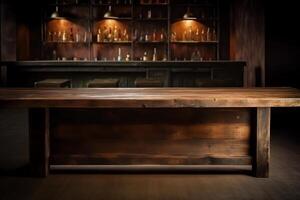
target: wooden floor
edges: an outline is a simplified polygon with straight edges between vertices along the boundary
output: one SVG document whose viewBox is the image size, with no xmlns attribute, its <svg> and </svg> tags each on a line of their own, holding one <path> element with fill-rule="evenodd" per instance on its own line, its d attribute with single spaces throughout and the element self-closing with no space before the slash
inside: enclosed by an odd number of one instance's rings
<svg viewBox="0 0 300 200">
<path fill-rule="evenodd" d="M 68 199 L 72 200 L 83 199 L 81 200 L 98 199 L 122 199 L 140 200 L 169 199 L 173 200 L 178 199 L 226 199 L 230 200 L 235 199 L 276 199 L 280 200 L 287 199 L 295 200 L 300 199 L 300 155 L 299 140 L 285 136 L 300 134 L 299 130 L 288 134 L 286 130 L 273 130 L 271 145 L 271 159 L 270 178 L 266 179 L 261 179 L 255 178 L 246 174 L 231 174 L 230 172 L 213 174 L 212 173 L 188 174 L 104 174 L 60 174 L 62 173 L 51 174 L 47 179 L 22 177 L 6 175 L 2 176 L 0 180 L 0 200 L 14 199 L 47 200 Z"/>
</svg>

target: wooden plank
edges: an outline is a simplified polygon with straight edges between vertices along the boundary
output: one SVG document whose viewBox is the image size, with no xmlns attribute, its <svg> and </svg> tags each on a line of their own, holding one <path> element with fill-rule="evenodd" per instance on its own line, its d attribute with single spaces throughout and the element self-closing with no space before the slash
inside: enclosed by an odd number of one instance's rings
<svg viewBox="0 0 300 200">
<path fill-rule="evenodd" d="M 270 108 L 258 108 L 257 111 L 257 117 L 256 138 L 256 146 L 255 159 L 253 159 L 253 170 L 256 177 L 266 178 L 269 177 L 269 173 L 270 153 Z"/>
<path fill-rule="evenodd" d="M 49 146 L 49 109 L 30 109 L 29 112 L 29 124 L 30 146 L 30 157 L 31 171 L 33 175 L 41 177 L 45 177 L 48 175 L 49 171 L 49 157 L 50 153 Z"/>
<path fill-rule="evenodd" d="M 53 155 L 50 159 L 51 165 L 137 165 L 138 162 L 140 166 L 147 165 L 250 165 L 252 158 L 249 156 L 228 156 L 220 157 L 207 155 L 199 156 L 176 156 L 164 155 L 166 156 L 158 155 L 132 154 L 104 154 L 92 155 L 79 154 L 75 155 Z"/>
<path fill-rule="evenodd" d="M 296 89 L 286 88 L 209 88 L 194 89 L 188 88 L 128 88 L 86 89 L 79 88 L 65 89 L 7 89 L 0 89 L 0 106 L 23 107 L 45 107 L 88 108 L 111 108 L 115 107 L 122 108 L 180 108 L 193 107 L 197 108 L 210 107 L 300 107 L 300 91 Z"/>
<path fill-rule="evenodd" d="M 135 164 L 163 164 L 168 161 L 167 158 L 178 157 L 184 158 L 180 164 L 186 164 L 185 158 L 194 157 L 229 157 L 250 156 L 250 110 L 245 108 L 233 109 L 186 109 L 75 109 L 57 109 L 51 110 L 51 153 L 54 157 L 59 156 L 82 155 L 99 157 L 98 164 L 126 163 Z M 132 159 L 131 155 L 137 155 L 136 159 Z M 77 162 L 76 159 L 67 162 Z M 104 155 L 113 155 L 105 158 Z M 165 159 L 156 159 L 163 156 Z M 124 155 L 114 157 L 120 154 Z M 169 162 L 173 162 L 171 158 Z"/>
</svg>

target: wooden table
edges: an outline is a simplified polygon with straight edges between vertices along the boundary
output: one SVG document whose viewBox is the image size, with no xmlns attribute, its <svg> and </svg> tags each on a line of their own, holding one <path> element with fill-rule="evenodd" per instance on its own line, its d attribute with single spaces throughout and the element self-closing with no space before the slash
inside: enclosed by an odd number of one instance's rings
<svg viewBox="0 0 300 200">
<path fill-rule="evenodd" d="M 126 89 L 122 88 L 92 89 L 11 89 L 1 88 L 0 93 L 0 107 L 22 107 L 29 108 L 30 146 L 30 155 L 33 172 L 41 176 L 47 176 L 50 165 L 65 165 L 69 166 L 86 165 L 114 166 L 118 165 L 147 166 L 220 165 L 252 165 L 252 169 L 256 177 L 268 177 L 269 171 L 270 147 L 270 107 L 300 107 L 300 91 L 292 88 L 206 88 L 200 89 L 180 88 L 138 88 Z"/>
</svg>

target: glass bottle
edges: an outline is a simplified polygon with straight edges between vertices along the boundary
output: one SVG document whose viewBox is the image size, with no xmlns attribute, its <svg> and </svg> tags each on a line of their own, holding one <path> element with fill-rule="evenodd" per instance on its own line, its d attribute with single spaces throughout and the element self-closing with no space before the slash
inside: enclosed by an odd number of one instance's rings
<svg viewBox="0 0 300 200">
<path fill-rule="evenodd" d="M 193 26 L 190 26 L 187 33 L 186 40 L 191 41 L 192 39 L 193 34 L 192 27 Z"/>
<path fill-rule="evenodd" d="M 195 34 L 194 40 L 196 41 L 200 41 L 200 37 L 199 28 L 197 28 Z"/>
<path fill-rule="evenodd" d="M 207 41 L 211 41 L 211 37 L 210 28 L 208 27 L 206 35 L 207 39 Z"/>
<path fill-rule="evenodd" d="M 148 56 L 146 51 L 145 50 L 143 57 L 143 61 L 147 61 L 148 60 Z"/>
<path fill-rule="evenodd" d="M 152 61 L 157 61 L 157 55 L 156 48 L 154 48 L 153 52 L 153 56 Z"/>
<path fill-rule="evenodd" d="M 121 61 L 122 60 L 121 53 L 121 48 L 118 49 L 118 54 L 117 61 Z"/>
<path fill-rule="evenodd" d="M 102 41 L 102 35 L 100 27 L 98 30 L 97 37 L 97 41 L 98 43 Z"/>
<path fill-rule="evenodd" d="M 206 40 L 205 36 L 205 32 L 204 27 L 201 32 L 201 42 L 204 42 Z"/>
</svg>

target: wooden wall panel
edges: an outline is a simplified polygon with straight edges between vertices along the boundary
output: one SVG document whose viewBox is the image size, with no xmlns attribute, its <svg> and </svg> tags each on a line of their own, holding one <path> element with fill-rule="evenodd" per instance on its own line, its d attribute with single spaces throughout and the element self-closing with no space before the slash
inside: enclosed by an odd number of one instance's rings
<svg viewBox="0 0 300 200">
<path fill-rule="evenodd" d="M 265 24 L 264 9 L 264 5 L 263 1 L 257 0 L 232 0 L 231 8 L 230 39 L 230 59 L 235 60 L 245 60 L 247 63 L 247 85 L 251 87 L 256 86 L 264 86 L 265 82 Z"/>
<path fill-rule="evenodd" d="M 245 109 L 133 109 L 130 110 L 126 109 L 70 110 L 66 109 L 60 110 L 51 111 L 51 163 L 54 164 L 189 164 L 200 164 L 214 162 L 209 159 L 220 158 L 228 159 L 233 158 L 248 158 L 250 154 L 250 115 L 249 110 Z"/>
</svg>

